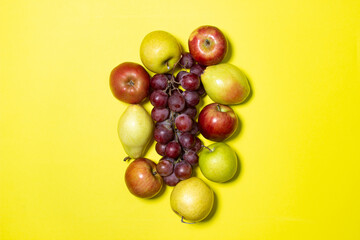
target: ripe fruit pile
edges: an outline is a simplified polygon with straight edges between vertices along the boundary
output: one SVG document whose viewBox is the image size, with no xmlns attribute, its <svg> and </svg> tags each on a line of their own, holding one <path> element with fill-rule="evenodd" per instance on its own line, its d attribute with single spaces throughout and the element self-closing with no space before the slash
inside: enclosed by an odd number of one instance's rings
<svg viewBox="0 0 360 240">
<path fill-rule="evenodd" d="M 233 135 L 238 127 L 238 119 L 236 114 L 229 105 L 242 103 L 249 96 L 250 86 L 244 73 L 234 65 L 227 63 L 221 63 L 226 55 L 228 47 L 227 40 L 222 32 L 214 26 L 201 26 L 191 33 L 188 42 L 190 52 L 184 52 L 176 38 L 166 31 L 154 31 L 145 36 L 140 47 L 140 55 L 143 65 L 155 75 L 151 76 L 143 66 L 136 63 L 126 62 L 119 65 L 112 70 L 110 77 L 110 88 L 113 94 L 117 99 L 130 104 L 119 119 L 118 128 L 118 134 L 122 145 L 127 155 L 125 160 L 134 159 L 126 169 L 125 178 L 126 185 L 131 193 L 138 197 L 145 198 L 151 198 L 159 193 L 164 184 L 174 187 L 171 197 L 171 208 L 182 217 L 182 221 L 197 222 L 206 218 L 212 209 L 214 196 L 211 188 L 200 179 L 192 176 L 193 168 L 198 165 L 205 178 L 214 182 L 225 182 L 229 180 L 235 175 L 238 166 L 236 152 L 228 145 L 224 141 Z M 157 163 L 144 157 L 149 144 L 152 138 L 156 141 L 155 150 L 162 157 Z M 214 101 L 200 110 L 199 106 L 200 98 L 206 94 Z M 150 114 L 140 105 L 148 97 L 153 107 Z M 203 146 L 199 132 L 204 138 L 217 142 L 207 147 Z"/>
</svg>

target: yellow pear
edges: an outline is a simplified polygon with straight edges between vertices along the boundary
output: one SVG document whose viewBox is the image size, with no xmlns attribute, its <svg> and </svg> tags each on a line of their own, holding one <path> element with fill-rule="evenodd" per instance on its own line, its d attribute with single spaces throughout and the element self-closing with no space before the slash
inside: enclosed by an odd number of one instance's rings
<svg viewBox="0 0 360 240">
<path fill-rule="evenodd" d="M 118 122 L 118 133 L 120 141 L 125 151 L 130 158 L 136 158 L 143 157 L 152 138 L 153 134 L 154 124 L 150 115 L 141 105 L 137 104 L 133 104 L 128 106 L 121 116 Z"/>
<path fill-rule="evenodd" d="M 206 218 L 212 210 L 214 201 L 214 195 L 213 191 L 204 181 L 199 178 L 195 177 L 191 177 L 191 178 L 181 181 L 174 187 L 170 197 L 170 202 L 172 210 L 179 215 L 185 220 L 189 222 L 198 222 Z"/>
</svg>

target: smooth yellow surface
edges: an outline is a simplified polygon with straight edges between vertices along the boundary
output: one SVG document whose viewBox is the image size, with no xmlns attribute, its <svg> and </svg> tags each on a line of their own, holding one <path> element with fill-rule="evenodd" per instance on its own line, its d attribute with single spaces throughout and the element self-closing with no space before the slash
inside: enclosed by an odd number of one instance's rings
<svg viewBox="0 0 360 240">
<path fill-rule="evenodd" d="M 359 109 L 360 103 L 360 2 L 356 0 L 332 1 L 256 1 L 252 0 L 238 1 L 114 1 L 58 0 L 50 1 L 0 0 L 0 240 L 28 240 L 203 239 L 287 240 L 292 239 L 360 239 L 360 200 L 359 193 L 360 151 L 359 147 L 360 123 Z M 122 162 L 124 154 L 117 135 L 117 121 L 126 107 L 112 96 L 108 83 L 110 71 L 121 62 L 129 61 L 140 62 L 139 48 L 144 35 L 155 30 L 167 30 L 180 40 L 185 49 L 188 36 L 197 27 L 204 24 L 215 25 L 224 31 L 230 42 L 231 50 L 226 60 L 244 70 L 249 78 L 253 91 L 249 102 L 234 107 L 242 123 L 241 131 L 227 143 L 236 149 L 241 165 L 241 171 L 233 181 L 222 185 L 206 181 L 216 192 L 215 212 L 205 222 L 192 225 L 182 224 L 179 217 L 171 211 L 169 199 L 171 189 L 167 188 L 160 197 L 150 200 L 137 199 L 128 192 L 123 178 L 127 163 Z M 159 159 L 153 144 L 146 156 L 156 161 Z M 144 106 L 149 112 L 151 107 L 148 101 Z M 206 97 L 202 106 L 211 101 Z M 197 176 L 202 177 L 197 168 Z"/>
</svg>

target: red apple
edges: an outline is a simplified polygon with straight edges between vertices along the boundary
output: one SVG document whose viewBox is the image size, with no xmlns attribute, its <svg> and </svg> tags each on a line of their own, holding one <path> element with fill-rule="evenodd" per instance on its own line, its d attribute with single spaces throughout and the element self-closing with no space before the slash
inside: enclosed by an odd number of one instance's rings
<svg viewBox="0 0 360 240">
<path fill-rule="evenodd" d="M 200 133 L 206 138 L 210 140 L 219 142 L 224 140 L 230 137 L 236 130 L 238 126 L 238 120 L 237 116 L 231 107 L 223 105 L 217 103 L 213 103 L 204 107 L 200 113 L 198 118 L 198 122 Z"/>
<path fill-rule="evenodd" d="M 217 27 L 211 26 L 205 25 L 207 26 L 201 26 L 194 30 L 191 34 L 188 41 L 189 50 L 194 59 L 200 64 L 206 66 L 214 65 L 220 63 L 224 58 L 227 52 L 228 46 L 227 40 L 224 35 Z"/>
<path fill-rule="evenodd" d="M 156 164 L 151 160 L 144 158 L 137 158 L 129 165 L 125 173 L 125 181 L 128 188 L 131 193 L 136 196 L 142 198 L 151 198 L 159 193 L 163 185 L 163 180 L 161 176 L 157 173 L 156 168 Z"/>
<path fill-rule="evenodd" d="M 150 80 L 150 76 L 146 70 L 140 64 L 129 62 L 124 62 L 113 69 L 110 76 L 110 88 L 114 96 L 118 99 L 122 101 L 127 103 L 134 104 L 140 103 L 143 99 L 147 97 L 149 93 Z"/>
</svg>

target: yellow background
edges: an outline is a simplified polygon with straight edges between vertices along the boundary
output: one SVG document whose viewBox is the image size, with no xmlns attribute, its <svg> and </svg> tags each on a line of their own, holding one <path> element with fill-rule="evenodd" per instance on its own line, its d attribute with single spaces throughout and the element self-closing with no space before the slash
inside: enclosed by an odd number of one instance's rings
<svg viewBox="0 0 360 240">
<path fill-rule="evenodd" d="M 190 0 L 178 1 L 112 1 L 64 0 L 50 1 L 0 0 L 0 239 L 4 240 L 179 239 L 244 239 L 248 240 L 273 239 L 360 239 L 359 173 L 360 167 L 359 141 L 360 71 L 360 5 L 358 0 L 300 1 L 229 1 Z M 227 142 L 237 151 L 241 164 L 241 171 L 235 179 L 225 185 L 206 181 L 216 192 L 216 205 L 211 217 L 202 223 L 190 225 L 180 223 L 180 218 L 171 211 L 169 203 L 171 188 L 166 188 L 162 195 L 152 200 L 139 199 L 129 194 L 124 182 L 124 172 L 128 164 L 121 161 L 125 156 L 117 136 L 117 120 L 127 105 L 113 98 L 108 85 L 108 78 L 112 68 L 124 61 L 140 62 L 139 47 L 144 36 L 154 30 L 165 30 L 175 35 L 187 50 L 187 38 L 196 27 L 206 24 L 214 25 L 223 30 L 231 43 L 231 52 L 227 60 L 243 69 L 249 77 L 254 94 L 246 104 L 233 106 L 242 123 L 241 131 Z M 160 159 L 153 146 L 146 156 L 156 161 Z M 211 103 L 210 98 L 206 97 L 203 104 Z M 150 111 L 151 105 L 147 102 L 144 106 Z M 203 178 L 197 168 L 197 176 Z"/>
</svg>

